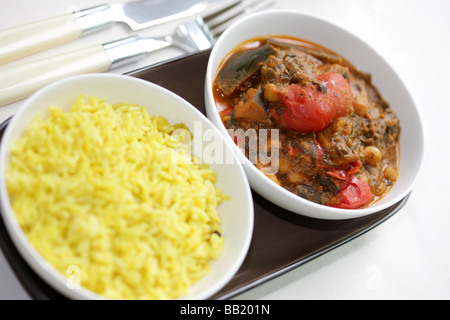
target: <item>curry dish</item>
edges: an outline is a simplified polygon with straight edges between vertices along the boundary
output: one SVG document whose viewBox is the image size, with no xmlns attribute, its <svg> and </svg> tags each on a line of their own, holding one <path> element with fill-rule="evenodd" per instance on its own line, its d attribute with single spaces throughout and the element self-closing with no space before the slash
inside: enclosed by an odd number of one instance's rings
<svg viewBox="0 0 450 320">
<path fill-rule="evenodd" d="M 371 82 L 370 76 L 359 71 L 341 56 L 321 46 L 298 39 L 283 37 L 256 38 L 246 42 L 231 52 L 224 60 L 214 82 L 215 101 L 223 123 L 228 130 L 278 130 L 277 142 L 268 139 L 266 151 L 270 153 L 277 147 L 278 157 L 276 173 L 266 174 L 269 178 L 296 195 L 317 203 L 340 208 L 353 209 L 366 207 L 384 195 L 398 178 L 399 141 L 400 127 L 398 118 Z M 256 166 L 261 170 L 265 164 L 256 162 Z"/>
</svg>

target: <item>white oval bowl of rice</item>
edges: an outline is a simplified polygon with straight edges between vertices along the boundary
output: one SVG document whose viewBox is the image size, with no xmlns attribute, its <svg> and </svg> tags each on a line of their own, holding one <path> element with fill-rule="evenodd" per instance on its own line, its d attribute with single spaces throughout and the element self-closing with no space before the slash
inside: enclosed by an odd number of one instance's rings
<svg viewBox="0 0 450 320">
<path fill-rule="evenodd" d="M 254 224 L 252 195 L 242 167 L 232 148 L 219 132 L 201 112 L 179 96 L 155 84 L 129 76 L 110 74 L 90 74 L 67 78 L 41 89 L 25 101 L 11 120 L 3 136 L 0 152 L 1 179 L 0 184 L 2 218 L 13 243 L 28 264 L 44 280 L 68 299 L 208 299 L 228 283 L 241 266 L 250 245 Z"/>
</svg>

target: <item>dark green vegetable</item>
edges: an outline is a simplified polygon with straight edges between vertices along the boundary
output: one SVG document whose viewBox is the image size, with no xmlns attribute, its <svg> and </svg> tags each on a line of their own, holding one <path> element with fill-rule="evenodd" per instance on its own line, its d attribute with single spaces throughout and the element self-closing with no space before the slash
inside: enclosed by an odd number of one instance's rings
<svg viewBox="0 0 450 320">
<path fill-rule="evenodd" d="M 268 57 L 276 52 L 274 48 L 270 45 L 266 44 L 254 50 L 248 50 L 235 53 L 227 62 L 223 69 L 220 72 L 216 80 L 216 83 L 220 90 L 226 95 L 230 95 L 243 83 L 259 70 L 261 63 L 265 61 Z"/>
</svg>

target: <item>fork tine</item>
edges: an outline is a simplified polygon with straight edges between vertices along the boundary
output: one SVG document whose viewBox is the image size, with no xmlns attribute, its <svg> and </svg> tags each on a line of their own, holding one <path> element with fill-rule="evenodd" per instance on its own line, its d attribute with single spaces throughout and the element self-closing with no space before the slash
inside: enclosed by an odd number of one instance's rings
<svg viewBox="0 0 450 320">
<path fill-rule="evenodd" d="M 226 9 L 222 10 L 223 11 L 217 13 L 212 19 L 208 20 L 208 26 L 211 28 L 218 25 L 223 23 L 233 17 L 243 12 L 245 8 L 259 2 L 258 0 L 240 0 L 239 3 Z"/>
<path fill-rule="evenodd" d="M 259 0 L 240 0 L 238 3 L 231 6 L 218 12 L 210 19 L 206 18 L 207 21 L 208 19 L 208 25 L 211 27 L 221 24 L 231 18 L 238 14 L 239 14 L 247 7 L 252 5 L 259 2 L 257 1 Z"/>
<path fill-rule="evenodd" d="M 246 1 L 242 1 L 238 4 L 216 14 L 215 16 L 208 20 L 208 18 L 204 18 L 204 22 L 208 27 L 213 35 L 217 37 L 219 35 L 230 25 L 236 21 L 241 17 L 248 14 L 248 13 L 255 12 L 273 5 L 274 0 L 248 0 Z"/>
<path fill-rule="evenodd" d="M 201 15 L 204 17 L 210 17 L 215 15 L 218 13 L 238 4 L 239 3 L 243 1 L 241 0 L 223 0 L 219 1 L 215 0 L 217 1 L 213 1 L 214 5 L 209 5 L 204 11 Z"/>
</svg>

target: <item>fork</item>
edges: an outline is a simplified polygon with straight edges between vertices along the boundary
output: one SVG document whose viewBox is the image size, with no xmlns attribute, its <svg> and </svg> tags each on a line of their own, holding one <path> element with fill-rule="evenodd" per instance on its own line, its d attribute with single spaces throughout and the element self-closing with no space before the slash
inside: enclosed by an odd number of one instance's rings
<svg viewBox="0 0 450 320">
<path fill-rule="evenodd" d="M 26 98 L 40 88 L 64 77 L 87 73 L 104 72 L 119 66 L 136 60 L 152 52 L 175 45 L 186 53 L 193 53 L 211 49 L 219 36 L 227 27 L 243 16 L 272 6 L 273 0 L 242 0 L 221 11 L 213 13 L 205 17 L 198 17 L 179 24 L 173 34 L 159 37 L 144 38 L 134 36 L 98 45 L 90 46 L 79 50 L 20 64 L 0 67 L 0 107 Z"/>
</svg>

